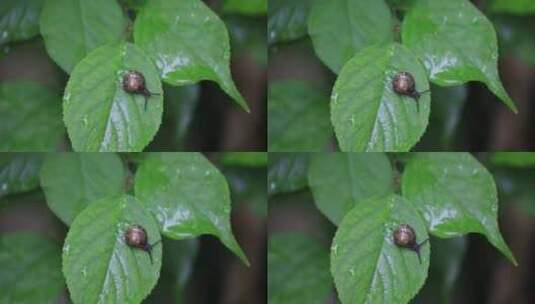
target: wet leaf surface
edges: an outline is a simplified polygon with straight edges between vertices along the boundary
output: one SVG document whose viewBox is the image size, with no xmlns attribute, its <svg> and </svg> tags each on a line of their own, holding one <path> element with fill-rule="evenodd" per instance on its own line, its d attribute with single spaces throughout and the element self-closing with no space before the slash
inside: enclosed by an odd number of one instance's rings
<svg viewBox="0 0 535 304">
<path fill-rule="evenodd" d="M 500 234 L 497 221 L 498 203 L 496 186 L 492 176 L 470 153 L 421 153 L 411 159 L 406 166 L 402 178 L 402 192 L 405 197 L 410 200 L 422 215 L 431 234 L 443 238 L 455 237 L 468 233 L 480 233 L 486 236 L 489 241 L 514 264 L 517 264 L 515 258 Z"/>
<path fill-rule="evenodd" d="M 114 152 L 125 151 L 142 151 L 149 143 L 158 130 L 161 122 L 163 107 L 162 101 L 163 93 L 157 70 L 150 60 L 136 45 L 129 43 L 123 43 L 116 45 L 108 45 L 97 49 L 90 54 L 75 68 L 67 85 L 64 97 L 64 119 L 74 150 L 80 152 L 98 151 L 103 152 L 110 151 Z M 133 94 L 125 92 L 122 87 L 123 74 L 131 70 L 141 72 L 145 79 L 145 86 L 151 93 L 160 94 L 151 96 L 145 102 L 145 97 L 140 94 Z"/>
<path fill-rule="evenodd" d="M 424 64 L 432 82 L 441 86 L 451 86 L 458 85 L 471 81 L 481 81 L 515 113 L 516 107 L 502 85 L 497 68 L 498 50 L 496 33 L 492 24 L 470 1 L 464 0 L 439 1 L 431 0 L 423 0 L 417 2 L 404 19 L 402 26 L 402 40 L 418 57 Z"/>
<path fill-rule="evenodd" d="M 2 153 L 0 156 L 0 198 L 7 195 L 29 191 L 39 187 L 39 174 L 43 160 L 43 155 L 36 153 Z"/>
<path fill-rule="evenodd" d="M 148 253 L 140 249 L 128 247 L 124 239 L 124 234 L 130 225 L 136 224 L 142 226 L 147 231 L 148 241 L 151 244 L 161 239 L 157 223 L 150 213 L 143 208 L 137 199 L 131 196 L 125 195 L 121 197 L 103 199 L 90 204 L 73 222 L 66 239 L 63 249 L 63 272 L 67 280 L 67 284 L 73 303 L 120 303 L 131 304 L 140 303 L 151 291 L 158 279 L 162 261 L 162 244 L 157 244 L 152 251 L 152 264 Z"/>
<path fill-rule="evenodd" d="M 429 265 L 430 247 L 429 243 L 425 243 L 420 250 L 422 260 L 420 264 L 417 254 L 413 251 L 396 246 L 393 241 L 393 231 L 401 224 L 408 224 L 416 231 L 416 242 L 420 243 L 428 238 L 425 223 L 409 201 L 399 196 L 391 195 L 384 197 L 370 199 L 362 202 L 344 217 L 335 235 L 331 249 L 331 272 L 334 278 L 339 297 L 343 304 L 376 303 L 408 303 L 416 294 L 425 282 Z"/>
<path fill-rule="evenodd" d="M 248 112 L 248 106 L 233 82 L 229 66 L 230 62 L 230 50 L 229 35 L 223 21 L 209 8 L 201 0 L 183 0 L 179 1 L 155 0 L 147 3 L 136 19 L 134 26 L 134 34 L 135 42 L 152 58 L 159 70 L 161 77 L 165 82 L 175 86 L 195 83 L 204 80 L 211 80 L 217 82 L 226 93 L 230 96 L 244 109 Z"/>
<path fill-rule="evenodd" d="M 357 54 L 345 65 L 336 81 L 331 98 L 331 119 L 341 151 L 409 151 L 418 141 L 427 127 L 430 109 L 430 93 L 423 93 L 417 103 L 412 97 L 397 94 L 393 89 L 392 84 L 394 76 L 399 72 L 409 72 L 415 80 L 417 92 L 423 92 L 429 89 L 427 78 L 423 67 L 409 49 L 402 45 L 395 43 L 388 46 L 375 46 L 367 48 Z"/>
<path fill-rule="evenodd" d="M 2 45 L 12 41 L 17 41 L 26 40 L 38 35 L 39 33 L 39 18 L 44 1 L 45 0 L 3 0 L 0 4 L 0 45 Z"/>
<path fill-rule="evenodd" d="M 210 234 L 217 237 L 244 262 L 248 263 L 245 255 L 233 235 L 230 222 L 231 205 L 229 187 L 225 178 L 201 153 L 159 153 L 149 155 L 137 170 L 135 182 L 135 194 L 142 202 L 144 206 L 156 216 L 163 234 L 172 239 L 189 239 L 205 234 Z"/>
<path fill-rule="evenodd" d="M 269 195 L 279 194 L 292 192 L 300 190 L 307 186 L 307 174 L 309 165 L 310 157 L 309 153 L 269 153 L 268 174 L 268 191 Z"/>
<path fill-rule="evenodd" d="M 303 37 L 307 35 L 307 21 L 312 0 L 295 0 L 291 1 L 283 0 L 270 0 L 268 8 L 268 43 L 273 44 L 283 42 L 289 42 Z"/>
</svg>

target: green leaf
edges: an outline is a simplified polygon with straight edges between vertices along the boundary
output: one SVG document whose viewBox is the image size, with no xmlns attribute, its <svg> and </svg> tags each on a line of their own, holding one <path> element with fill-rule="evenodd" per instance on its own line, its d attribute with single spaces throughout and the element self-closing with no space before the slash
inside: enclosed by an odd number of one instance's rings
<svg viewBox="0 0 535 304">
<path fill-rule="evenodd" d="M 259 168 L 241 167 L 232 167 L 230 168 L 224 168 L 224 174 L 228 181 L 230 188 L 232 201 L 242 204 L 247 204 L 250 211 L 258 217 L 266 218 L 268 214 L 267 201 L 267 187 L 266 189 L 267 180 L 266 167 Z"/>
<path fill-rule="evenodd" d="M 39 303 L 58 303 L 64 287 L 64 281 L 61 273 L 60 246 L 57 242 L 44 238 L 36 234 L 27 232 L 19 232 L 15 233 L 11 233 L 0 236 L 0 267 L 2 270 L 0 273 L 0 289 L 2 292 L 0 295 L 0 303 L 6 303 L 28 304 Z"/>
<path fill-rule="evenodd" d="M 61 118 L 60 97 L 58 93 L 42 85 L 35 83 L 23 81 L 9 81 L 0 83 L 0 117 L 2 118 L 0 122 L 0 151 L 51 151 L 55 150 L 64 134 L 64 130 Z"/>
<path fill-rule="evenodd" d="M 402 29 L 402 41 L 423 61 L 432 82 L 441 86 L 451 86 L 458 85 L 471 81 L 481 81 L 513 111 L 517 112 L 515 104 L 508 95 L 500 80 L 497 68 L 498 51 L 496 34 L 491 22 L 472 4 L 466 0 L 437 1 L 433 0 L 422 0 L 417 2 L 404 18 Z"/>
<path fill-rule="evenodd" d="M 193 238 L 203 234 L 210 234 L 219 238 L 227 248 L 231 250 L 247 264 L 247 259 L 232 233 L 230 222 L 231 205 L 229 188 L 225 178 L 201 153 L 158 153 L 149 155 L 138 169 L 135 180 L 135 194 L 142 201 L 143 205 L 155 215 L 158 220 L 163 234 L 173 239 L 184 239 Z"/>
<path fill-rule="evenodd" d="M 395 43 L 388 46 L 375 46 L 367 48 L 356 55 L 345 65 L 336 81 L 331 98 L 331 118 L 340 147 L 341 151 L 408 151 L 417 143 L 427 127 L 430 109 L 430 94 L 424 92 L 418 102 L 408 96 L 399 95 L 393 91 L 392 80 L 398 72 L 409 72 L 415 79 L 417 92 L 423 92 L 429 89 L 428 81 L 423 67 L 409 49 L 402 45 Z"/>
<path fill-rule="evenodd" d="M 260 18 L 253 18 L 239 15 L 232 15 L 228 16 L 225 16 L 224 21 L 229 31 L 232 48 L 237 56 L 252 56 L 256 63 L 262 68 L 266 68 L 268 64 L 267 39 L 267 34 L 266 21 L 264 17 Z"/>
<path fill-rule="evenodd" d="M 393 172 L 388 158 L 383 153 L 334 153 L 330 154 L 319 154 L 312 159 L 308 173 L 308 183 L 313 194 L 315 203 L 319 210 L 332 222 L 336 225 L 340 223 L 346 214 L 362 201 L 368 198 L 376 196 L 383 196 L 393 192 Z"/>
<path fill-rule="evenodd" d="M 3 0 L 0 4 L 0 45 L 1 45 L 14 41 L 19 41 L 29 39 L 39 34 L 39 17 L 44 1 L 45 0 Z"/>
<path fill-rule="evenodd" d="M 223 0 L 223 11 L 226 13 L 235 13 L 249 15 L 265 14 L 267 12 L 268 4 L 268 0 Z"/>
<path fill-rule="evenodd" d="M 331 249 L 331 272 L 333 276 L 340 300 L 344 304 L 375 303 L 407 303 L 413 298 L 424 283 L 429 265 L 430 246 L 427 242 L 420 248 L 421 258 L 421 264 L 414 251 L 400 247 L 394 244 L 392 236 L 395 229 L 401 224 L 408 224 L 415 230 L 417 243 L 421 243 L 428 238 L 425 224 L 410 202 L 397 195 L 392 195 L 387 197 L 373 198 L 362 202 L 344 217 L 335 235 Z"/>
<path fill-rule="evenodd" d="M 493 0 L 491 5 L 491 9 L 496 12 L 500 12 L 507 13 L 522 15 L 532 14 L 535 13 L 535 2 L 532 0 Z"/>
<path fill-rule="evenodd" d="M 91 203 L 97 200 L 108 197 L 118 196 L 124 192 L 125 184 L 125 172 L 123 164 L 120 158 L 116 154 L 106 153 L 56 153 L 47 155 L 40 174 L 41 186 L 45 194 L 47 203 L 50 209 L 66 224 L 70 225 L 77 215 Z"/>
<path fill-rule="evenodd" d="M 492 176 L 473 156 L 467 153 L 423 153 L 417 155 L 410 160 L 405 169 L 402 178 L 402 194 L 412 202 L 425 219 L 430 234 L 443 238 L 459 236 L 468 233 L 481 233 L 516 266 L 516 260 L 500 234 L 497 221 L 498 203 L 496 187 Z"/>
<path fill-rule="evenodd" d="M 272 44 L 284 42 L 288 42 L 299 39 L 307 35 L 307 21 L 312 0 L 295 0 L 291 1 L 285 0 L 270 0 L 268 8 L 268 43 Z"/>
<path fill-rule="evenodd" d="M 83 0 L 46 0 L 41 16 L 40 25 L 41 33 L 44 39 L 47 52 L 58 65 L 69 74 L 76 65 L 93 50 L 100 46 L 121 41 L 125 38 L 127 20 L 121 8 L 116 1 L 104 0 L 87 1 Z"/>
<path fill-rule="evenodd" d="M 24 153 L 2 153 L 0 156 L 0 198 L 7 195 L 29 191 L 39 187 L 39 173 L 43 160 L 42 154 Z"/>
<path fill-rule="evenodd" d="M 76 66 L 67 85 L 64 97 L 64 120 L 75 151 L 141 151 L 150 142 L 160 126 L 163 108 L 161 83 L 156 69 L 150 60 L 136 45 L 129 43 L 123 43 L 118 45 L 108 45 L 96 49 Z M 142 73 L 145 79 L 146 87 L 149 91 L 158 95 L 148 98 L 145 110 L 145 97 L 140 94 L 131 94 L 124 91 L 122 87 L 122 75 L 129 70 L 134 70 Z"/>
<path fill-rule="evenodd" d="M 268 191 L 269 195 L 279 194 L 292 192 L 300 190 L 307 186 L 307 171 L 309 166 L 310 156 L 308 153 L 269 153 L 268 168 Z"/>
<path fill-rule="evenodd" d="M 229 66 L 230 56 L 229 36 L 223 21 L 209 8 L 201 0 L 182 0 L 178 1 L 158 0 L 149 1 L 137 17 L 134 26 L 134 33 L 135 41 L 153 60 L 156 64 L 164 81 L 172 85 L 182 85 L 195 83 L 202 80 L 213 80 L 244 109 L 249 112 L 247 104 L 233 82 Z"/>
<path fill-rule="evenodd" d="M 523 61 L 528 64 L 535 65 L 535 29 L 532 25 L 535 23 L 535 16 L 531 15 L 527 16 L 505 15 L 499 15 L 495 16 L 492 16 L 492 21 L 496 29 L 498 36 L 500 48 L 500 53 L 504 56 L 514 56 L 518 59 Z"/>
<path fill-rule="evenodd" d="M 76 217 L 67 236 L 63 249 L 63 272 L 66 278 L 72 301 L 76 304 L 81 303 L 140 303 L 150 292 L 158 280 L 162 259 L 162 247 L 160 243 L 152 248 L 152 264 L 148 253 L 143 250 L 129 247 L 124 240 L 124 235 L 131 224 L 141 225 L 147 232 L 148 242 L 152 244 L 160 240 L 158 226 L 151 214 L 146 211 L 134 197 L 125 195 L 121 197 L 108 198 L 92 203 Z"/>
<path fill-rule="evenodd" d="M 316 239 L 305 234 L 295 233 L 278 233 L 271 236 L 269 241 L 268 250 L 268 302 L 271 304 L 325 304 L 332 291 L 332 283 L 329 272 L 329 252 L 327 247 Z"/>
<path fill-rule="evenodd" d="M 535 152 L 496 152 L 491 155 L 490 160 L 493 164 L 500 166 L 517 167 L 522 168 L 527 167 L 531 167 L 535 166 Z"/>
<path fill-rule="evenodd" d="M 271 152 L 295 152 L 320 151 L 324 149 L 332 133 L 329 118 L 328 98 L 322 92 L 306 82 L 290 80 L 273 82 L 270 86 L 268 96 L 268 150 Z"/>
<path fill-rule="evenodd" d="M 266 167 L 268 160 L 268 154 L 265 152 L 226 152 L 221 155 L 220 162 L 225 165 L 230 166 L 258 167 Z"/>
<path fill-rule="evenodd" d="M 308 31 L 311 38 L 317 55 L 333 72 L 338 73 L 347 61 L 351 59 L 356 53 L 369 46 L 379 44 L 386 44 L 393 41 L 393 34 L 394 24 L 390 9 L 384 0 L 331 0 L 327 1 L 315 1 L 311 9 L 308 21 Z"/>
</svg>

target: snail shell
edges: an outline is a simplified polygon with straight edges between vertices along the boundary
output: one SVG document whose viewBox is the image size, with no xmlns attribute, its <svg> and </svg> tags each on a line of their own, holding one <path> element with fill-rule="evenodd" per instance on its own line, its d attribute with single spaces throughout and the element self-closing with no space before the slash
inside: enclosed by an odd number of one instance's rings
<svg viewBox="0 0 535 304">
<path fill-rule="evenodd" d="M 127 244 L 131 247 L 140 248 L 140 249 L 147 250 L 148 246 L 148 239 L 146 231 L 142 226 L 138 225 L 131 225 L 127 230 L 125 234 L 125 240 Z"/>
</svg>

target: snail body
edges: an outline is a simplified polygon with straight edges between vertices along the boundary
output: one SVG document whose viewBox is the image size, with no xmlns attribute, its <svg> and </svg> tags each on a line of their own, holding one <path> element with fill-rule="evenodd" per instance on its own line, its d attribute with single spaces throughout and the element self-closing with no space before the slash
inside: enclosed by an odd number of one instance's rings
<svg viewBox="0 0 535 304">
<path fill-rule="evenodd" d="M 142 73 L 133 70 L 129 70 L 123 74 L 122 83 L 122 87 L 125 92 L 132 94 L 139 94 L 145 96 L 145 109 L 146 111 L 148 98 L 149 98 L 153 95 L 158 95 L 160 94 L 150 92 L 146 87 L 145 79 Z"/>
<path fill-rule="evenodd" d="M 420 248 L 429 240 L 427 239 L 418 244 L 416 234 L 413 228 L 409 225 L 405 224 L 400 224 L 396 229 L 393 234 L 393 238 L 395 245 L 416 252 L 419 261 L 421 264 Z"/>
<path fill-rule="evenodd" d="M 152 265 L 152 251 L 153 247 L 161 241 L 161 239 L 153 244 L 149 244 L 148 240 L 148 236 L 145 229 L 141 226 L 135 224 L 128 227 L 127 231 L 125 232 L 124 237 L 126 244 L 131 247 L 146 251 L 149 255 L 151 263 Z"/>
<path fill-rule="evenodd" d="M 398 94 L 411 97 L 418 103 L 419 99 L 423 93 L 430 92 L 428 90 L 421 92 L 416 91 L 416 83 L 413 76 L 407 72 L 398 72 L 394 77 L 392 83 L 392 87 L 394 91 Z"/>
</svg>

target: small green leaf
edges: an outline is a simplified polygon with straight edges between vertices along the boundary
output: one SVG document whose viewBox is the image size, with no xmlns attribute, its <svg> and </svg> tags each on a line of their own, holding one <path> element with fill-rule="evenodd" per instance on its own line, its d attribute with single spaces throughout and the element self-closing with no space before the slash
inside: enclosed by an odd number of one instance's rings
<svg viewBox="0 0 535 304">
<path fill-rule="evenodd" d="M 156 69 L 150 60 L 136 45 L 129 43 L 124 43 L 117 45 L 108 45 L 96 49 L 77 65 L 71 76 L 66 88 L 64 98 L 64 120 L 75 151 L 141 151 L 150 142 L 160 126 L 163 108 L 161 83 Z M 140 94 L 131 94 L 124 91 L 122 87 L 122 75 L 129 70 L 136 70 L 144 75 L 146 89 L 152 93 L 160 95 L 150 96 L 146 101 L 144 96 Z"/>
<path fill-rule="evenodd" d="M 41 33 L 44 39 L 47 52 L 58 65 L 69 74 L 77 64 L 93 50 L 105 44 L 118 42 L 124 39 L 127 20 L 121 8 L 116 1 L 104 0 L 94 0 L 90 1 L 80 0 L 46 0 L 41 16 L 40 25 Z"/>
<path fill-rule="evenodd" d="M 47 203 L 51 210 L 66 224 L 70 225 L 76 216 L 91 203 L 97 200 L 108 197 L 118 196 L 124 192 L 125 184 L 125 172 L 123 164 L 121 160 L 116 154 L 106 153 L 57 153 L 47 155 L 40 174 L 41 186 L 45 194 Z"/>
<path fill-rule="evenodd" d="M 307 21 L 312 0 L 295 0 L 291 1 L 285 0 L 270 0 L 268 8 L 268 40 L 269 44 L 273 44 L 283 42 L 288 42 L 299 39 L 307 35 Z"/>
<path fill-rule="evenodd" d="M 376 196 L 383 196 L 393 192 L 393 175 L 389 159 L 383 153 L 333 153 L 331 154 L 320 154 L 312 159 L 308 173 L 308 183 L 313 194 L 315 203 L 320 211 L 332 222 L 336 225 L 340 223 L 345 215 L 363 200 Z"/>
<path fill-rule="evenodd" d="M 535 2 L 532 0 L 493 0 L 491 5 L 491 9 L 496 12 L 511 13 L 511 14 L 526 15 L 535 13 Z"/>
<path fill-rule="evenodd" d="M 264 152 L 226 152 L 221 155 L 220 162 L 225 165 L 230 166 L 258 167 L 266 167 L 268 160 L 268 153 Z"/>
<path fill-rule="evenodd" d="M 402 194 L 410 200 L 426 220 L 427 227 L 431 234 L 443 238 L 455 237 L 468 233 L 481 233 L 516 266 L 516 260 L 500 234 L 497 221 L 498 203 L 496 187 L 492 176 L 470 153 L 423 153 L 417 155 L 410 160 L 404 171 L 402 179 Z"/>
<path fill-rule="evenodd" d="M 229 188 L 225 178 L 201 153 L 159 153 L 149 155 L 138 169 L 135 180 L 135 194 L 142 201 L 143 205 L 155 215 L 158 220 L 163 234 L 173 239 L 186 239 L 196 237 L 203 234 L 210 234 L 218 237 L 224 244 L 247 264 L 247 259 L 232 233 L 230 222 L 231 205 Z"/>
<path fill-rule="evenodd" d="M 467 0 L 452 0 L 446 1 L 422 0 L 417 2 L 404 18 L 402 29 L 402 41 L 423 61 L 432 82 L 441 86 L 449 86 L 458 85 L 471 81 L 481 81 L 513 111 L 517 112 L 515 105 L 505 90 L 500 80 L 497 68 L 498 50 L 496 33 L 491 22 L 472 4 Z"/>
<path fill-rule="evenodd" d="M 147 231 L 148 241 L 151 245 L 160 239 L 158 226 L 151 214 L 146 211 L 134 197 L 126 195 L 120 197 L 108 198 L 92 203 L 76 217 L 67 236 L 63 249 L 63 272 L 66 278 L 72 301 L 76 304 L 83 303 L 122 303 L 129 304 L 140 303 L 150 292 L 158 280 L 162 259 L 162 245 L 158 244 L 152 248 L 152 264 L 148 253 L 143 250 L 129 247 L 124 240 L 124 235 L 131 224 L 141 225 Z"/>
<path fill-rule="evenodd" d="M 329 120 L 329 113 L 328 98 L 322 92 L 306 82 L 289 80 L 273 82 L 270 86 L 268 96 L 268 151 L 273 152 L 310 152 L 323 150 L 332 134 L 332 130 Z"/>
<path fill-rule="evenodd" d="M 223 11 L 226 13 L 235 13 L 249 15 L 265 14 L 267 12 L 268 4 L 268 0 L 223 0 Z"/>
<path fill-rule="evenodd" d="M 340 147 L 342 151 L 408 151 L 417 143 L 427 127 L 430 109 L 430 94 L 424 92 L 417 103 L 412 97 L 397 94 L 392 87 L 393 78 L 399 72 L 409 72 L 415 79 L 417 92 L 423 92 L 429 89 L 428 81 L 423 67 L 409 49 L 402 45 L 395 43 L 388 46 L 375 46 L 367 48 L 354 56 L 343 68 L 335 84 L 331 99 L 331 118 Z"/>
<path fill-rule="evenodd" d="M 29 39 L 39 34 L 39 18 L 44 1 L 45 0 L 3 0 L 0 4 L 0 45 L 1 45 L 14 41 L 19 41 Z"/>
<path fill-rule="evenodd" d="M 327 1 L 315 1 L 312 6 L 308 20 L 308 31 L 311 38 L 317 55 L 333 72 L 338 73 L 347 61 L 351 59 L 356 53 L 369 46 L 379 44 L 387 44 L 393 41 L 393 33 L 394 25 L 390 9 L 384 0 L 331 0 Z"/>
<path fill-rule="evenodd" d="M 377 303 L 407 303 L 413 298 L 424 283 L 429 265 L 430 247 L 428 243 L 424 243 L 420 249 L 421 259 L 421 264 L 415 251 L 396 246 L 393 241 L 393 233 L 399 224 L 408 224 L 415 230 L 417 243 L 421 243 L 428 238 L 425 223 L 411 204 L 402 197 L 395 195 L 385 197 L 373 198 L 362 202 L 344 217 L 335 235 L 331 249 L 331 272 L 333 276 L 340 300 L 344 304 Z"/>
<path fill-rule="evenodd" d="M 307 173 L 309 165 L 310 155 L 306 153 L 269 153 L 268 168 L 268 191 L 269 195 L 272 195 L 297 191 L 307 187 Z"/>
<path fill-rule="evenodd" d="M 531 167 L 535 166 L 535 152 L 496 152 L 491 155 L 490 160 L 493 164 L 500 166 L 517 167 L 522 168 L 527 167 Z"/>
<path fill-rule="evenodd" d="M 247 204 L 248 210 L 258 217 L 266 218 L 268 214 L 267 195 L 267 187 L 266 189 L 267 180 L 266 167 L 255 168 L 245 167 L 228 167 L 223 169 L 223 172 L 230 186 L 232 201 L 242 204 Z"/>
<path fill-rule="evenodd" d="M 61 262 L 60 258 L 61 250 L 60 245 L 56 242 L 42 237 L 36 234 L 27 232 L 17 232 L 0 236 L 0 291 L 0 303 L 7 303 L 28 304 L 39 303 L 58 303 L 65 284 L 61 272 Z"/>
<path fill-rule="evenodd" d="M 42 154 L 24 153 L 0 153 L 0 198 L 6 195 L 29 191 L 39 187 L 39 173 L 43 160 Z"/>
<path fill-rule="evenodd" d="M 42 85 L 36 83 L 21 81 L 9 81 L 0 83 L 0 151 L 51 151 L 55 150 L 64 134 L 64 129 L 61 119 L 60 97 L 58 93 Z"/>
<path fill-rule="evenodd" d="M 332 282 L 329 272 L 329 252 L 327 247 L 316 239 L 301 233 L 277 233 L 270 237 L 268 248 L 268 302 L 271 304 L 325 304 L 332 290 Z"/>
<path fill-rule="evenodd" d="M 153 0 L 148 2 L 136 19 L 134 26 L 134 33 L 135 41 L 153 60 L 156 64 L 164 81 L 172 85 L 182 85 L 195 83 L 202 80 L 213 80 L 244 109 L 249 112 L 247 104 L 237 89 L 233 81 L 229 67 L 230 57 L 229 35 L 223 21 L 209 8 L 201 0 L 182 0 L 178 1 L 160 0 Z"/>
</svg>

